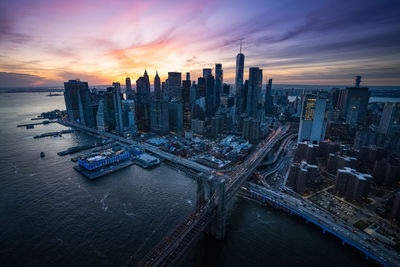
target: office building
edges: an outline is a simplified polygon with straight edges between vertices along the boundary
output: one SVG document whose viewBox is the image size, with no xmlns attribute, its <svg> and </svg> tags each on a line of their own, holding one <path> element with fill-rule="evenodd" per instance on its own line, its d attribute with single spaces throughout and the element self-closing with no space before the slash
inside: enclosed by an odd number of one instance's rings
<svg viewBox="0 0 400 267">
<path fill-rule="evenodd" d="M 258 118 L 258 108 L 261 94 L 262 82 L 262 70 L 257 67 L 253 67 L 249 69 L 249 79 L 247 91 L 247 97 L 246 112 L 249 117 Z"/>
<path fill-rule="evenodd" d="M 235 94 L 236 96 L 240 95 L 241 92 L 240 92 L 242 85 L 243 87 L 244 75 L 244 61 L 245 57 L 244 54 L 241 53 L 242 43 L 240 45 L 240 50 L 239 54 L 237 54 L 236 58 L 236 62 L 235 81 Z"/>
<path fill-rule="evenodd" d="M 192 119 L 192 123 L 191 127 L 193 132 L 196 134 L 202 135 L 203 134 L 206 132 L 205 121 L 200 119 Z"/>
<path fill-rule="evenodd" d="M 254 118 L 250 117 L 249 118 L 245 118 L 243 121 L 243 126 L 242 137 L 245 139 L 249 140 L 249 143 L 254 144 L 258 143 L 260 138 L 260 121 Z"/>
<path fill-rule="evenodd" d="M 192 117 L 191 115 L 192 107 L 190 99 L 191 80 L 185 80 L 183 81 L 182 82 L 182 92 L 183 112 L 183 122 L 184 130 L 188 132 L 191 128 L 191 123 Z"/>
<path fill-rule="evenodd" d="M 113 102 L 114 110 L 116 125 L 116 131 L 121 134 L 122 132 L 123 134 L 123 129 L 122 110 L 122 106 L 121 99 L 122 101 L 122 96 L 120 84 L 121 83 L 115 82 L 111 85 L 113 85 L 113 91 L 112 89 L 113 95 Z"/>
<path fill-rule="evenodd" d="M 161 100 L 163 98 L 162 94 L 160 78 L 158 74 L 158 70 L 154 78 L 154 93 L 155 97 L 157 100 Z"/>
<path fill-rule="evenodd" d="M 219 108 L 220 104 L 220 99 L 223 89 L 223 75 L 222 64 L 217 63 L 216 65 L 215 63 L 215 87 L 215 110 L 217 110 Z"/>
<path fill-rule="evenodd" d="M 126 77 L 125 84 L 126 88 L 125 89 L 126 99 L 134 99 L 134 95 L 132 89 L 131 83 L 131 79 L 128 77 Z"/>
<path fill-rule="evenodd" d="M 316 94 L 310 94 L 305 96 L 303 101 L 301 118 L 300 119 L 300 125 L 299 129 L 298 142 L 308 141 L 314 144 L 318 144 L 320 140 L 324 139 L 325 135 L 327 120 L 327 111 L 328 107 L 327 102 L 327 98 L 321 93 Z"/>
<path fill-rule="evenodd" d="M 156 100 L 157 101 L 152 101 L 150 104 L 150 109 L 151 127 L 151 131 L 161 134 L 167 134 L 169 131 L 169 111 L 168 102 Z"/>
<path fill-rule="evenodd" d="M 215 138 L 220 134 L 222 134 L 224 126 L 224 116 L 218 115 L 211 118 L 211 136 Z"/>
<path fill-rule="evenodd" d="M 183 107 L 182 102 L 174 101 L 168 103 L 169 117 L 169 126 L 170 132 L 175 134 L 182 135 L 183 135 L 184 131 L 183 126 Z"/>
<path fill-rule="evenodd" d="M 82 82 L 78 79 L 76 80 L 69 80 L 68 82 L 64 82 L 64 86 L 65 90 L 64 95 L 67 113 L 68 115 L 68 119 L 71 121 L 77 122 L 81 122 L 81 117 L 79 107 L 79 91 L 84 91 L 88 90 L 88 83 L 86 82 Z"/>
<path fill-rule="evenodd" d="M 206 87 L 205 106 L 206 116 L 210 118 L 213 116 L 214 116 L 215 110 L 215 99 L 216 97 L 214 83 L 214 78 L 212 75 L 208 75 L 206 79 Z"/>
<path fill-rule="evenodd" d="M 385 134 L 391 134 L 395 132 L 400 130 L 400 103 L 397 103 L 387 102 L 384 107 L 377 131 L 380 133 Z"/>
<path fill-rule="evenodd" d="M 366 119 L 368 109 L 368 105 L 370 96 L 370 90 L 366 87 L 360 87 L 360 81 L 361 77 L 357 75 L 355 83 L 355 87 L 346 88 L 345 104 L 342 112 L 342 116 L 345 120 L 350 126 L 352 128 L 356 127 L 359 124 L 364 124 Z"/>
<path fill-rule="evenodd" d="M 198 89 L 197 94 L 198 98 L 205 97 L 206 97 L 206 79 L 201 77 L 199 77 L 198 80 Z"/>
<path fill-rule="evenodd" d="M 178 100 L 182 100 L 182 96 L 181 79 L 181 73 L 179 72 L 168 72 L 168 78 L 166 82 L 167 89 L 169 97 Z"/>
<path fill-rule="evenodd" d="M 212 75 L 212 69 L 210 68 L 203 68 L 203 78 L 206 79 L 207 79 L 207 77 Z"/>
<path fill-rule="evenodd" d="M 269 79 L 266 88 L 265 100 L 264 105 L 264 110 L 266 115 L 273 115 L 274 109 L 274 107 L 272 95 L 272 79 Z"/>
<path fill-rule="evenodd" d="M 135 102 L 136 101 L 128 99 L 130 100 L 122 100 L 122 107 L 123 131 L 123 135 L 126 137 L 131 137 L 137 134 L 137 129 L 135 117 Z"/>
</svg>

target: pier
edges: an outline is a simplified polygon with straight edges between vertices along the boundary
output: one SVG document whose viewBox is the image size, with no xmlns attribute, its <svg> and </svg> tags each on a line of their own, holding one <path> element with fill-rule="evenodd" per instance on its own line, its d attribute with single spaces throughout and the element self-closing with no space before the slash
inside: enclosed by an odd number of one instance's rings
<svg viewBox="0 0 400 267">
<path fill-rule="evenodd" d="M 45 133 L 43 134 L 34 136 L 33 138 L 37 139 L 40 138 L 48 137 L 53 136 L 61 136 L 63 134 L 67 133 L 71 133 L 75 131 L 76 130 L 70 129 L 66 130 L 65 130 L 54 132 Z"/>
</svg>

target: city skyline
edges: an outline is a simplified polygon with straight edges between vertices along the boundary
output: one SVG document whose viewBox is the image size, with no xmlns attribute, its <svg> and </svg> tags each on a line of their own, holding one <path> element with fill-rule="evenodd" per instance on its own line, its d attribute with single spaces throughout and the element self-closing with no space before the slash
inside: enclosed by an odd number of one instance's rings
<svg viewBox="0 0 400 267">
<path fill-rule="evenodd" d="M 217 1 L 176 1 L 166 4 L 160 1 L 124 1 L 95 5 L 92 1 L 63 3 L 55 1 L 43 1 L 33 4 L 21 1 L 13 3 L 1 3 L 0 54 L 0 87 L 49 86 L 60 86 L 64 80 L 79 78 L 92 84 L 110 84 L 115 81 L 124 84 L 128 75 L 134 82 L 146 68 L 152 83 L 157 70 L 161 80 L 166 80 L 168 72 L 176 71 L 183 73 L 190 72 L 193 80 L 201 76 L 202 68 L 211 68 L 220 62 L 224 71 L 224 82 L 234 84 L 235 72 L 235 57 L 239 50 L 240 40 L 243 40 L 242 52 L 245 56 L 244 67 L 244 78 L 248 77 L 249 67 L 261 67 L 264 79 L 273 78 L 275 84 L 347 85 L 353 75 L 362 75 L 366 85 L 396 86 L 400 84 L 399 72 L 400 68 L 399 39 L 400 31 L 396 16 L 400 7 L 395 1 L 385 1 L 378 3 L 374 1 L 328 2 L 309 1 L 300 5 L 293 1 L 277 2 L 252 1 L 248 3 Z"/>
</svg>

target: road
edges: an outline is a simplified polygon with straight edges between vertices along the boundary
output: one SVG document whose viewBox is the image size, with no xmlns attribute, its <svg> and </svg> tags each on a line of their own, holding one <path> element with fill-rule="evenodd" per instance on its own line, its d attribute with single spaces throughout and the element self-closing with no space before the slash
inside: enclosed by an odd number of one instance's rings
<svg viewBox="0 0 400 267">
<path fill-rule="evenodd" d="M 302 214 L 306 217 L 314 220 L 324 226 L 337 235 L 342 237 L 345 242 L 350 244 L 353 243 L 359 246 L 364 253 L 368 253 L 374 255 L 377 261 L 384 265 L 391 266 L 400 266 L 400 257 L 396 252 L 386 249 L 383 244 L 380 243 L 376 244 L 371 242 L 370 236 L 363 232 L 359 232 L 354 229 L 343 221 L 339 220 L 331 215 L 328 214 L 317 206 L 310 202 L 293 197 L 282 192 L 278 192 L 253 184 L 249 183 L 248 188 L 251 192 L 272 198 L 286 206 Z"/>
</svg>

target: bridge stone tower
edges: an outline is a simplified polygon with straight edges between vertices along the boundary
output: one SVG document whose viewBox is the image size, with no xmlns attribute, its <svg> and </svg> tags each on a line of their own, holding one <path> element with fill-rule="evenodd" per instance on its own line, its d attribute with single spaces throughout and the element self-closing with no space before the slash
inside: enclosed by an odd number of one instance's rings
<svg viewBox="0 0 400 267">
<path fill-rule="evenodd" d="M 226 179 L 209 174 L 200 173 L 196 180 L 197 180 L 197 200 L 196 204 L 198 209 L 203 205 L 209 201 L 211 201 L 208 208 L 208 212 L 215 212 L 215 219 L 210 224 L 206 232 L 219 240 L 224 238 L 225 234 L 226 222 L 225 191 L 225 187 Z"/>
</svg>

